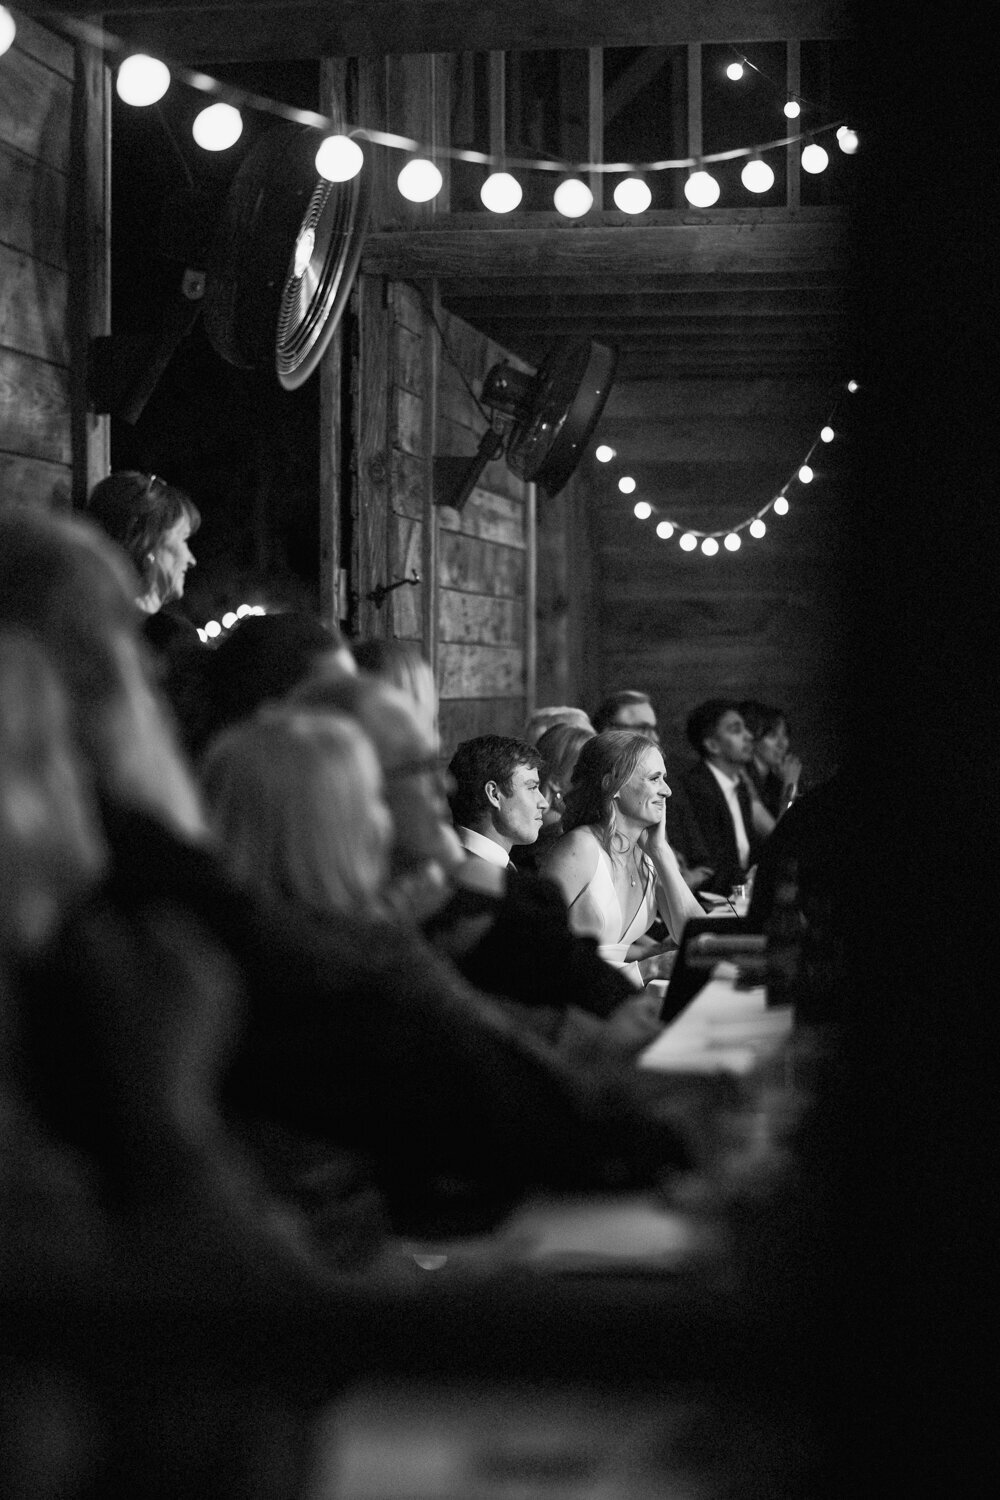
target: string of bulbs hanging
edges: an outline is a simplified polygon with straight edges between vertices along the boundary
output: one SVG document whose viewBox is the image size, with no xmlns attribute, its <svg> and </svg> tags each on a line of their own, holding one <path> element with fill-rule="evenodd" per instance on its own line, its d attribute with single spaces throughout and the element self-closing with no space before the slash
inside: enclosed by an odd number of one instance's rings
<svg viewBox="0 0 1000 1500">
<path fill-rule="evenodd" d="M 198 92 L 217 96 L 197 114 L 191 126 L 194 141 L 205 151 L 220 152 L 232 148 L 243 132 L 242 109 L 271 114 L 314 129 L 320 137 L 316 158 L 317 174 L 331 182 L 348 182 L 364 168 L 363 141 L 408 154 L 397 176 L 397 189 L 410 202 L 430 202 L 443 189 L 443 174 L 418 140 L 362 125 L 340 131 L 330 117 L 230 86 L 208 75 L 143 53 L 130 53 L 125 43 L 92 23 L 65 17 L 52 17 L 63 30 L 106 52 L 121 55 L 115 86 L 122 101 L 140 109 L 160 102 L 175 78 Z M 646 176 L 674 170 L 686 171 L 684 195 L 691 207 L 705 209 L 717 204 L 722 188 L 707 167 L 714 163 L 747 158 L 740 177 L 744 187 L 755 195 L 768 192 L 775 182 L 773 170 L 763 157 L 766 152 L 804 142 L 800 159 L 803 170 L 816 175 L 826 169 L 830 155 L 815 137 L 833 134 L 841 151 L 850 156 L 858 150 L 858 136 L 844 120 L 838 120 L 769 141 L 719 152 L 647 162 L 572 162 L 548 158 L 504 158 L 459 147 L 435 147 L 436 156 L 493 168 L 480 187 L 481 201 L 490 212 L 503 215 L 518 208 L 524 193 L 514 171 L 559 173 L 562 178 L 553 192 L 554 208 L 568 220 L 583 217 L 593 206 L 593 194 L 584 177 L 599 174 L 625 174 L 612 193 L 618 210 L 635 217 L 646 211 L 653 200 Z M 9 11 L 0 5 L 0 54 L 12 44 L 17 27 Z M 727 71 L 732 78 L 741 77 L 745 66 L 761 71 L 739 53 Z M 798 118 L 803 100 L 787 99 L 783 111 L 787 119 Z"/>
<path fill-rule="evenodd" d="M 770 512 L 777 516 L 787 515 L 790 509 L 789 492 L 796 483 L 804 486 L 813 482 L 815 473 L 810 461 L 817 450 L 834 442 L 837 436 L 836 423 L 845 398 L 857 392 L 859 384 L 853 379 L 846 382 L 842 393 L 806 454 L 781 487 L 765 504 L 736 524 L 718 529 L 704 529 L 683 525 L 675 519 L 664 515 L 660 508 L 641 498 L 634 504 L 633 513 L 643 523 L 655 515 L 662 516 L 655 526 L 656 534 L 663 541 L 677 537 L 680 548 L 687 553 L 700 549 L 703 555 L 711 557 L 719 553 L 721 544 L 729 552 L 738 552 L 742 544 L 742 533 L 747 532 L 755 541 L 766 536 L 767 526 L 764 517 Z M 615 449 L 603 443 L 595 449 L 595 457 L 600 463 L 609 464 L 618 456 Z M 636 479 L 624 473 L 617 481 L 617 489 L 624 495 L 634 494 L 637 487 Z"/>
</svg>

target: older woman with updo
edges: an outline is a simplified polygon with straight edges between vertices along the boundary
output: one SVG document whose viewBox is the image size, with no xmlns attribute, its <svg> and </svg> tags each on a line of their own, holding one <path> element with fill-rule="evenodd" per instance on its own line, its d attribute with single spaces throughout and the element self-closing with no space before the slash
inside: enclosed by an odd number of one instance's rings
<svg viewBox="0 0 1000 1500">
<path fill-rule="evenodd" d="M 702 908 L 687 887 L 665 832 L 665 806 L 669 791 L 662 752 L 644 735 L 624 730 L 608 730 L 587 741 L 580 750 L 563 817 L 563 834 L 543 863 L 543 872 L 561 887 L 569 908 L 570 925 L 576 933 L 596 937 L 604 960 L 625 971 L 637 988 L 669 969 L 662 959 L 678 943 L 687 918 L 703 916 Z M 644 937 L 659 914 L 671 938 L 669 949 L 658 947 Z"/>
<path fill-rule="evenodd" d="M 196 563 L 188 542 L 200 524 L 200 513 L 187 493 L 154 475 L 127 470 L 114 472 L 95 485 L 88 500 L 87 513 L 125 551 L 139 575 L 139 590 L 135 602 L 141 613 L 153 618 L 164 606 L 183 597 L 186 572 Z M 166 619 L 146 628 L 147 637 L 154 646 L 167 645 L 171 629 Z"/>
</svg>

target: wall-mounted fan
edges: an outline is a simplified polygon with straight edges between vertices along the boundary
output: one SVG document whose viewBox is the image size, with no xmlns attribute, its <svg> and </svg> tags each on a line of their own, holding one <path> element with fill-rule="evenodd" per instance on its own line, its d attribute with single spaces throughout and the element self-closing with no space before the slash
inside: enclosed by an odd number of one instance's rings
<svg viewBox="0 0 1000 1500">
<path fill-rule="evenodd" d="M 343 313 L 359 264 L 369 217 L 371 173 L 363 171 L 346 183 L 331 183 L 319 176 L 315 167 L 317 136 L 310 128 L 282 123 L 263 134 L 241 163 L 220 205 L 196 187 L 172 200 L 161 224 L 159 252 L 186 267 L 181 284 L 164 309 L 158 346 L 125 356 L 113 340 L 103 391 L 94 392 L 96 407 L 135 423 L 179 344 L 201 312 L 207 337 L 218 355 L 234 367 L 251 370 L 273 368 L 281 385 L 290 391 L 302 385 L 316 369 Z"/>
<path fill-rule="evenodd" d="M 496 422 L 485 431 L 475 454 L 467 458 L 434 457 L 435 503 L 462 509 L 488 462 L 506 453 L 506 464 L 520 477 L 541 486 L 553 498 L 569 480 L 597 424 L 610 393 L 617 362 L 616 350 L 595 340 L 567 339 L 555 344 L 533 376 L 502 361 L 492 368 L 483 382 L 481 400 L 492 411 Z"/>
</svg>

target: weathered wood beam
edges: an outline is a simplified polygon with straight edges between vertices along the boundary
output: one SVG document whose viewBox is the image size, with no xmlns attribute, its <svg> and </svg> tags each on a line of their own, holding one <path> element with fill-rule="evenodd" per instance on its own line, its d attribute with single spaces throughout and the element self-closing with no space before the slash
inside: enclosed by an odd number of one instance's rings
<svg viewBox="0 0 1000 1500">
<path fill-rule="evenodd" d="M 680 45 L 691 41 L 740 42 L 848 37 L 854 32 L 850 0 L 476 0 L 300 0 L 122 0 L 102 8 L 107 31 L 180 60 L 224 61 L 441 52 Z M 91 0 L 65 0 L 53 6 L 30 0 L 21 8 L 40 16 L 92 17 L 102 9 Z"/>
<path fill-rule="evenodd" d="M 367 237 L 361 267 L 367 273 L 399 278 L 434 277 L 470 277 L 482 282 L 497 277 L 521 278 L 522 284 L 535 279 L 616 276 L 621 279 L 678 272 L 708 275 L 727 272 L 822 271 L 846 262 L 852 238 L 845 222 L 831 219 L 818 222 L 801 220 L 750 224 L 684 223 L 636 226 L 456 230 L 436 228 L 375 233 Z"/>
<path fill-rule="evenodd" d="M 669 322 L 696 319 L 728 319 L 743 316 L 777 319 L 841 316 L 849 314 L 843 289 L 829 287 L 794 293 L 764 290 L 758 294 L 751 291 L 716 291 L 711 287 L 699 293 L 693 291 L 674 295 L 659 288 L 638 288 L 624 293 L 608 284 L 595 293 L 588 282 L 586 290 L 574 283 L 561 290 L 537 294 L 532 287 L 522 296 L 513 287 L 501 294 L 491 282 L 491 301 L 495 306 L 502 296 L 505 303 L 501 317 L 512 322 L 548 321 L 614 313 L 618 317 Z M 449 291 L 445 301 L 450 311 L 466 319 L 482 310 L 482 286 L 458 296 Z"/>
</svg>

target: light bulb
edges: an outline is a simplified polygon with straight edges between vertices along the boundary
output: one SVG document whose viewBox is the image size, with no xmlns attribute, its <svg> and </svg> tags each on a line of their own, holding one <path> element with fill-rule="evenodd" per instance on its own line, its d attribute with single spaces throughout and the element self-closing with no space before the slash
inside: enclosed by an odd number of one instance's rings
<svg viewBox="0 0 1000 1500">
<path fill-rule="evenodd" d="M 316 152 L 315 165 L 317 173 L 327 181 L 340 182 L 351 180 L 359 174 L 364 164 L 364 156 L 361 148 L 356 141 L 349 137 L 339 134 L 333 134 L 324 138 Z"/>
<path fill-rule="evenodd" d="M 843 153 L 851 155 L 857 151 L 859 146 L 859 138 L 854 130 L 846 126 L 838 128 L 837 135 L 838 145 Z"/>
<path fill-rule="evenodd" d="M 192 134 L 197 144 L 205 150 L 216 152 L 227 150 L 238 140 L 242 132 L 243 124 L 239 111 L 231 105 L 219 102 L 205 108 L 196 117 L 192 126 Z"/>
<path fill-rule="evenodd" d="M 798 479 L 803 484 L 809 484 L 814 477 L 814 473 L 811 467 L 807 464 L 803 464 L 798 471 Z"/>
<path fill-rule="evenodd" d="M 613 448 L 606 444 L 598 445 L 595 451 L 595 456 L 598 461 L 602 463 L 610 462 L 616 455 Z"/>
<path fill-rule="evenodd" d="M 618 482 L 618 489 L 623 494 L 630 494 L 634 492 L 636 488 L 636 482 L 634 478 L 626 475 L 621 477 Z"/>
<path fill-rule="evenodd" d="M 804 171 L 812 175 L 817 175 L 825 170 L 829 162 L 828 154 L 823 147 L 815 143 L 810 143 L 803 148 L 801 155 L 801 165 Z"/>
<path fill-rule="evenodd" d="M 789 507 L 789 502 L 785 496 L 779 496 L 774 500 L 773 509 L 776 515 L 784 515 L 788 513 Z"/>
<path fill-rule="evenodd" d="M 402 196 L 410 201 L 419 203 L 430 201 L 439 193 L 443 185 L 442 175 L 434 163 L 425 158 L 413 157 L 404 165 L 397 177 L 397 187 Z"/>
<path fill-rule="evenodd" d="M 706 171 L 696 171 L 689 175 L 684 185 L 684 194 L 690 204 L 697 208 L 709 208 L 717 202 L 721 191 L 718 181 Z"/>
<path fill-rule="evenodd" d="M 744 166 L 741 173 L 741 181 L 747 190 L 756 193 L 762 193 L 768 191 L 773 186 L 775 178 L 774 173 L 769 164 L 759 158 L 751 158 Z"/>
<path fill-rule="evenodd" d="M 801 109 L 799 103 L 793 99 L 786 102 L 783 108 L 784 115 L 790 119 L 795 119 L 800 115 Z"/>
<path fill-rule="evenodd" d="M 741 543 L 741 537 L 736 533 L 728 533 L 724 539 L 724 545 L 727 550 L 734 552 L 740 549 Z"/>
<path fill-rule="evenodd" d="M 821 440 L 825 443 L 829 443 L 833 441 L 835 436 L 834 430 L 831 426 L 827 425 L 821 429 L 820 436 Z"/>
<path fill-rule="evenodd" d="M 16 35 L 16 25 L 12 16 L 6 7 L 0 5 L 0 55 L 6 53 L 12 45 Z"/>
<path fill-rule="evenodd" d="M 849 393 L 855 393 L 858 389 L 858 383 L 853 379 L 847 382 L 847 389 Z"/>
<path fill-rule="evenodd" d="M 237 623 L 237 616 L 235 612 L 230 611 L 223 615 L 221 622 L 223 629 L 229 630 Z"/>
<path fill-rule="evenodd" d="M 238 618 L 243 619 L 252 613 L 251 606 L 243 602 L 238 608 L 236 612 Z"/>
<path fill-rule="evenodd" d="M 221 634 L 222 628 L 218 621 L 213 619 L 208 621 L 204 626 L 204 630 L 207 636 L 213 638 Z"/>
<path fill-rule="evenodd" d="M 756 518 L 750 525 L 748 529 L 751 536 L 757 539 L 762 538 L 766 532 L 766 525 L 760 518 Z"/>
<path fill-rule="evenodd" d="M 511 174 L 504 172 L 495 172 L 485 179 L 480 190 L 480 197 L 485 207 L 494 213 L 508 213 L 520 204 L 523 194 L 521 185 Z"/>
<path fill-rule="evenodd" d="M 593 196 L 587 184 L 578 178 L 568 178 L 559 184 L 553 195 L 554 204 L 558 212 L 569 218 L 577 218 L 586 214 L 593 205 Z"/>
<path fill-rule="evenodd" d="M 164 63 L 141 52 L 126 58 L 119 67 L 116 80 L 116 91 L 124 103 L 139 107 L 157 103 L 166 93 L 170 83 L 170 72 Z"/>
<path fill-rule="evenodd" d="M 201 627 L 197 627 L 197 633 L 200 640 L 203 644 L 207 644 L 209 638 L 206 631 Z"/>
<path fill-rule="evenodd" d="M 728 65 L 726 69 L 726 76 L 732 81 L 738 81 L 743 77 L 744 73 L 743 63 L 739 62 L 733 62 Z"/>
<path fill-rule="evenodd" d="M 691 533 L 686 533 L 681 536 L 679 544 L 682 550 L 687 551 L 693 551 L 697 546 L 697 538 Z"/>
<path fill-rule="evenodd" d="M 649 208 L 652 195 L 647 183 L 640 177 L 628 177 L 619 182 L 615 187 L 613 196 L 616 204 L 621 211 L 630 214 L 640 214 Z"/>
<path fill-rule="evenodd" d="M 674 532 L 674 525 L 669 521 L 664 520 L 658 523 L 656 527 L 656 535 L 663 540 L 667 540 L 671 538 Z"/>
<path fill-rule="evenodd" d="M 708 556 L 712 556 L 718 553 L 719 547 L 716 537 L 708 536 L 702 541 L 701 548 L 704 555 Z"/>
<path fill-rule="evenodd" d="M 634 514 L 638 519 L 643 520 L 648 519 L 652 512 L 652 507 L 647 501 L 638 501 L 634 507 Z"/>
</svg>

